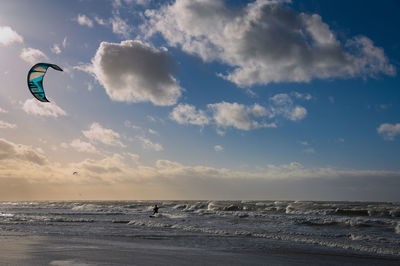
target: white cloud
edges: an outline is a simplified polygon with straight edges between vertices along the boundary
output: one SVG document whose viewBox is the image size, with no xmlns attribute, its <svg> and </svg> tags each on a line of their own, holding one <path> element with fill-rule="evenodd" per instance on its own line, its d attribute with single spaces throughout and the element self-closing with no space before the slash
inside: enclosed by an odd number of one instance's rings
<svg viewBox="0 0 400 266">
<path fill-rule="evenodd" d="M 92 27 L 93 27 L 93 21 L 87 16 L 83 14 L 78 14 L 78 15 L 74 20 L 79 24 L 83 26 Z"/>
<path fill-rule="evenodd" d="M 8 113 L 8 111 L 0 107 L 0 113 Z"/>
<path fill-rule="evenodd" d="M 298 121 L 304 119 L 307 115 L 307 111 L 304 107 L 297 105 L 295 105 L 291 97 L 287 94 L 281 93 L 282 94 L 277 94 L 271 97 L 269 100 L 271 104 L 271 110 L 272 116 L 282 116 L 290 120 L 294 121 Z"/>
<path fill-rule="evenodd" d="M 249 106 L 237 103 L 222 102 L 207 105 L 207 110 L 205 111 L 196 108 L 195 106 L 187 104 L 180 104 L 173 109 L 169 116 L 173 120 L 180 124 L 206 125 L 213 124 L 217 125 L 217 133 L 222 136 L 225 134 L 225 130 L 220 129 L 231 127 L 246 131 L 258 128 L 273 128 L 277 127 L 277 121 L 283 118 L 293 121 L 298 121 L 304 119 L 307 115 L 307 110 L 302 106 L 295 104 L 294 99 L 310 100 L 312 96 L 308 94 L 302 94 L 294 92 L 289 95 L 284 93 L 274 95 L 269 100 L 268 105 L 264 106 L 258 104 L 254 104 Z"/>
<path fill-rule="evenodd" d="M 52 52 L 56 54 L 60 54 L 61 53 L 61 49 L 59 44 L 52 44 L 54 45 L 50 48 Z"/>
<path fill-rule="evenodd" d="M 242 104 L 234 103 L 220 102 L 222 103 L 209 104 L 208 107 L 212 110 L 213 114 L 212 117 L 218 127 L 234 127 L 238 129 L 245 130 L 249 130 L 257 128 L 268 127 L 276 127 L 276 124 L 272 123 L 268 123 L 257 120 L 260 118 L 267 118 L 271 115 L 266 108 L 260 105 L 256 104 L 252 106 L 246 106 Z"/>
<path fill-rule="evenodd" d="M 8 26 L 0 26 L 0 45 L 4 46 L 8 46 L 13 44 L 16 43 L 23 43 L 23 37 L 21 36 L 10 27 Z"/>
<path fill-rule="evenodd" d="M 67 37 L 64 37 L 62 44 L 62 47 L 65 48 L 69 45 L 68 44 Z"/>
<path fill-rule="evenodd" d="M 176 80 L 172 75 L 174 64 L 170 56 L 165 52 L 158 50 L 139 41 L 128 40 L 120 43 L 114 43 L 102 42 L 96 53 L 91 66 L 81 67 L 76 68 L 92 73 L 106 90 L 107 95 L 113 100 L 117 101 L 132 102 L 151 102 L 156 105 L 165 106 L 176 104 L 182 90 Z"/>
<path fill-rule="evenodd" d="M 170 114 L 169 117 L 173 120 L 180 124 L 206 125 L 209 124 L 209 120 L 204 111 L 196 109 L 196 107 L 192 105 L 186 104 L 180 104 L 174 108 Z"/>
<path fill-rule="evenodd" d="M 12 142 L 0 138 L 0 161 L 5 160 L 15 160 L 15 159 L 29 162 L 40 165 L 43 165 L 47 163 L 47 160 L 42 151 L 37 149 L 32 148 L 32 147 L 20 144 L 16 144 Z"/>
<path fill-rule="evenodd" d="M 68 114 L 54 102 L 49 102 L 43 103 L 38 101 L 34 99 L 27 99 L 23 104 L 22 108 L 26 113 L 35 115 L 53 117 L 64 116 Z"/>
<path fill-rule="evenodd" d="M 97 17 L 94 18 L 96 22 L 100 25 L 105 26 L 107 24 L 106 20 L 100 17 L 95 16 Z"/>
<path fill-rule="evenodd" d="M 215 145 L 214 148 L 215 151 L 218 152 L 222 151 L 225 149 L 220 145 Z"/>
<path fill-rule="evenodd" d="M 111 129 L 109 129 L 102 127 L 99 123 L 95 122 L 93 122 L 88 131 L 82 131 L 83 135 L 87 138 L 92 141 L 99 142 L 107 145 L 114 146 L 125 147 L 125 146 L 120 140 L 120 134 L 116 132 Z"/>
<path fill-rule="evenodd" d="M 164 150 L 162 145 L 158 143 L 154 142 L 149 139 L 142 136 L 138 136 L 137 138 L 141 143 L 143 148 L 149 150 L 159 151 L 163 151 Z"/>
<path fill-rule="evenodd" d="M 118 16 L 114 16 L 114 17 L 110 19 L 110 21 L 112 28 L 113 33 L 119 34 L 125 38 L 129 38 L 130 34 L 132 31 L 132 29 L 125 20 Z"/>
<path fill-rule="evenodd" d="M 149 127 L 148 131 L 150 134 L 155 135 L 159 135 L 159 131 L 158 133 L 157 131 L 150 128 Z"/>
<path fill-rule="evenodd" d="M 181 47 L 185 52 L 197 55 L 205 61 L 219 61 L 233 67 L 232 71 L 221 76 L 241 87 L 274 82 L 307 82 L 313 79 L 339 78 L 345 78 L 357 76 L 373 76 L 380 73 L 391 75 L 395 74 L 395 68 L 389 62 L 382 48 L 376 47 L 368 37 L 361 36 L 346 40 L 342 43 L 337 39 L 334 33 L 318 14 L 299 13 L 289 7 L 286 1 L 272 1 L 258 0 L 241 7 L 237 6 L 232 7 L 222 0 L 178 0 L 171 4 L 163 6 L 157 10 L 149 10 L 145 13 L 149 20 L 142 30 L 148 36 L 160 32 L 170 45 Z"/>
<path fill-rule="evenodd" d="M 90 143 L 82 141 L 83 140 L 78 139 L 73 139 L 69 145 L 76 150 L 80 152 L 97 153 L 99 153 L 98 152 L 95 146 Z"/>
<path fill-rule="evenodd" d="M 1 128 L 6 129 L 6 128 L 11 129 L 16 128 L 17 126 L 16 124 L 10 123 L 0 120 L 0 130 Z"/>
<path fill-rule="evenodd" d="M 400 135 L 400 123 L 395 124 L 383 123 L 385 124 L 381 124 L 377 129 L 377 132 L 386 140 L 392 141 L 394 140 L 396 136 Z"/>
<path fill-rule="evenodd" d="M 32 48 L 28 47 L 29 48 L 23 48 L 21 53 L 20 56 L 23 60 L 31 64 L 34 64 L 44 60 L 47 60 L 48 58 L 43 52 L 37 49 Z"/>
<path fill-rule="evenodd" d="M 300 99 L 305 100 L 307 101 L 312 99 L 312 96 L 310 94 L 306 93 L 301 93 L 294 91 L 290 93 L 292 94 L 291 95 L 296 98 Z"/>
</svg>

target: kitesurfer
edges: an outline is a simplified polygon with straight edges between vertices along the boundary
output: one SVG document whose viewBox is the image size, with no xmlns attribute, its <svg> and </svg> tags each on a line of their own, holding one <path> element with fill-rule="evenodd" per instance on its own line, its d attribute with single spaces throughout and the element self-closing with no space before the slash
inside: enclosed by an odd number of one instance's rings
<svg viewBox="0 0 400 266">
<path fill-rule="evenodd" d="M 157 212 L 158 213 L 159 206 L 158 208 L 157 203 L 153 208 L 153 214 L 154 216 Z"/>
</svg>

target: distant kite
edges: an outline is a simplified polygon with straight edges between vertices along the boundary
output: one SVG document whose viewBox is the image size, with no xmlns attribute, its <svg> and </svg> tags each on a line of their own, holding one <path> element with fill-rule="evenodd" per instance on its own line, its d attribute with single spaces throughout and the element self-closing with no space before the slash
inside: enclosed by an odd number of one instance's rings
<svg viewBox="0 0 400 266">
<path fill-rule="evenodd" d="M 46 97 L 44 92 L 43 85 L 43 79 L 45 75 L 48 68 L 50 67 L 54 69 L 59 71 L 63 71 L 60 67 L 54 64 L 44 63 L 40 63 L 36 64 L 29 70 L 27 78 L 28 86 L 30 91 L 36 99 L 42 102 L 49 102 Z"/>
</svg>

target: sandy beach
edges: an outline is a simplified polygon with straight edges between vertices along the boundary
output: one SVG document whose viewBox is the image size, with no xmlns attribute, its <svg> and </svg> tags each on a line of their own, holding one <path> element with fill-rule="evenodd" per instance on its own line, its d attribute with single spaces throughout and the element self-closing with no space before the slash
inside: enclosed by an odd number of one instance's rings
<svg viewBox="0 0 400 266">
<path fill-rule="evenodd" d="M 3 236 L 0 240 L 0 253 L 1 265 L 56 265 L 63 266 L 72 265 L 76 266 L 97 265 L 232 265 L 399 265 L 400 259 L 385 257 L 366 256 L 356 255 L 345 252 L 335 252 L 313 248 L 289 248 L 283 243 L 276 245 L 265 242 L 263 247 L 256 250 L 221 248 L 211 248 L 201 245 L 202 239 L 190 239 L 194 236 L 182 236 L 179 242 L 183 240 L 187 243 L 192 243 L 196 242 L 200 244 L 183 247 L 179 245 L 175 245 L 172 239 L 160 239 L 155 236 L 132 236 L 124 239 L 112 238 L 97 238 L 58 236 L 43 236 L 11 233 L 4 235 L 3 231 Z M 221 241 L 227 241 L 222 237 L 207 239 L 211 247 Z M 231 239 L 231 241 L 248 241 L 245 239 Z"/>
</svg>

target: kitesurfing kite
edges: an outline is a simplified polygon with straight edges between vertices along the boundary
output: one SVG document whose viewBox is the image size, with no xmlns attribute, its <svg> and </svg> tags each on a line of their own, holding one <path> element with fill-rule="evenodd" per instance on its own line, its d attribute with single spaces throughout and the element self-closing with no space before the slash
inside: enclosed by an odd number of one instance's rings
<svg viewBox="0 0 400 266">
<path fill-rule="evenodd" d="M 63 71 L 60 67 L 54 64 L 44 63 L 39 63 L 37 64 L 36 64 L 29 70 L 27 78 L 28 86 L 30 91 L 36 99 L 42 102 L 49 102 L 45 95 L 43 87 L 43 79 L 45 75 L 48 68 L 50 67 L 54 69 L 59 71 Z"/>
</svg>

